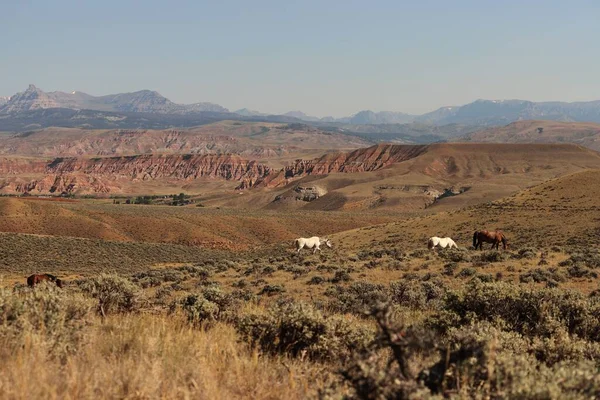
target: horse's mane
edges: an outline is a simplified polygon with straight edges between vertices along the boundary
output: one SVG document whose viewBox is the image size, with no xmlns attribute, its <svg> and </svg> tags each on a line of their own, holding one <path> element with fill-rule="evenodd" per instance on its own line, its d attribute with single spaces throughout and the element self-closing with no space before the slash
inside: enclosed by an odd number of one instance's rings
<svg viewBox="0 0 600 400">
<path fill-rule="evenodd" d="M 43 274 L 45 275 L 52 280 L 55 281 L 57 280 L 57 277 L 53 275 L 46 273 L 47 274 Z"/>
</svg>

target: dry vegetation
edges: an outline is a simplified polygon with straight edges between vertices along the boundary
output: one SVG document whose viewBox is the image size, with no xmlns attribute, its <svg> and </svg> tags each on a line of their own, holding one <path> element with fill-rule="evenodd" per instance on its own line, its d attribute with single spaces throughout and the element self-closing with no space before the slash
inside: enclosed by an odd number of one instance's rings
<svg viewBox="0 0 600 400">
<path fill-rule="evenodd" d="M 597 151 L 600 150 L 600 125 L 595 123 L 583 122 L 566 122 L 543 120 L 538 121 L 522 121 L 514 122 L 505 126 L 486 129 L 481 131 L 470 134 L 465 138 L 457 139 L 477 142 L 512 143 L 575 143 L 592 149 Z"/>
<path fill-rule="evenodd" d="M 33 200 L 17 198 L 0 198 L 0 231 L 4 232 L 52 235 L 118 241 L 156 243 L 164 243 L 222 249 L 246 250 L 269 244 L 292 240 L 299 236 L 325 235 L 375 223 L 389 222 L 397 219 L 395 215 L 376 215 L 349 213 L 331 213 L 315 211 L 311 213 L 260 211 L 190 207 L 179 207 L 115 204 L 92 201 L 61 202 Z"/>
<path fill-rule="evenodd" d="M 2 251 L 7 277 L 0 295 L 0 395 L 5 398 L 251 398 L 472 399 L 591 399 L 600 398 L 600 288 L 598 284 L 600 257 L 597 219 L 600 172 L 585 172 L 547 182 L 500 201 L 471 208 L 356 229 L 334 235 L 334 249 L 324 248 L 320 254 L 293 253 L 287 242 L 244 252 L 213 252 L 170 244 L 133 243 L 4 233 Z M 27 268 L 52 271 L 58 259 L 65 274 L 74 274 L 63 290 L 46 285 L 31 289 L 11 280 Z M 470 248 L 473 229 L 503 227 L 512 244 L 508 251 L 475 251 Z M 427 251 L 425 239 L 433 234 L 454 236 L 460 249 Z M 248 230 L 251 223 L 235 225 Z"/>
</svg>

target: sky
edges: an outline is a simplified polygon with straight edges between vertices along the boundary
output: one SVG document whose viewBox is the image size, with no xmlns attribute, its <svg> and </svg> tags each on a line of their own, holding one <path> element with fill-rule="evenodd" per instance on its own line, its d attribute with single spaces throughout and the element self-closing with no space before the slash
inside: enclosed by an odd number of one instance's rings
<svg viewBox="0 0 600 400">
<path fill-rule="evenodd" d="M 0 0 L 0 95 L 9 96 L 33 84 L 46 91 L 80 91 L 96 95 L 151 89 L 178 103 L 213 102 L 233 110 L 244 107 L 274 114 L 299 109 L 310 115 L 342 117 L 364 110 L 424 113 L 443 106 L 462 105 L 478 99 L 520 99 L 536 101 L 583 101 L 600 99 L 600 1 L 517 0 L 326 1 L 247 1 L 111 0 L 93 1 L 71 0 Z"/>
</svg>

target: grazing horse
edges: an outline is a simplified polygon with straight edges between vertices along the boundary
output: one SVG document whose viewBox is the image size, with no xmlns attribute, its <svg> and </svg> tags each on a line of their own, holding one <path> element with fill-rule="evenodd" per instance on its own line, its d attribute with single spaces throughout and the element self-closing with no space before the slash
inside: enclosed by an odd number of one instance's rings
<svg viewBox="0 0 600 400">
<path fill-rule="evenodd" d="M 331 240 L 324 238 L 320 238 L 315 236 L 310 238 L 301 238 L 295 239 L 294 244 L 296 248 L 298 253 L 303 248 L 313 249 L 313 255 L 318 249 L 320 252 L 321 239 L 330 249 L 332 246 Z"/>
<path fill-rule="evenodd" d="M 508 241 L 504 234 L 501 230 L 491 231 L 484 230 L 482 231 L 475 231 L 473 237 L 473 245 L 476 250 L 478 246 L 483 251 L 483 242 L 492 243 L 491 249 L 496 248 L 498 251 L 500 241 L 502 242 L 504 251 L 508 248 Z"/>
<path fill-rule="evenodd" d="M 62 288 L 62 280 L 53 275 L 49 274 L 33 274 L 27 278 L 27 282 L 28 286 L 33 287 L 37 284 L 42 282 L 45 281 L 50 281 L 55 283 L 58 287 Z"/>
<path fill-rule="evenodd" d="M 447 237 L 443 238 L 437 237 L 431 237 L 428 241 L 428 249 L 432 250 L 437 246 L 441 247 L 442 248 L 457 248 L 456 244 L 451 238 Z"/>
</svg>

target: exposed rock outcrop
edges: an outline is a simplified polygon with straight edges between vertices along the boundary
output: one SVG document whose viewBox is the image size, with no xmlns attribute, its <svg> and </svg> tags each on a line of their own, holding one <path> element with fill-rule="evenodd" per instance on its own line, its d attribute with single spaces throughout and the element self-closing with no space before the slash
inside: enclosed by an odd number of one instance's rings
<svg viewBox="0 0 600 400">
<path fill-rule="evenodd" d="M 424 153 L 428 147 L 427 145 L 400 145 L 381 144 L 366 148 L 358 149 L 351 152 L 345 152 L 331 153 L 314 160 L 297 160 L 293 163 L 277 173 L 272 174 L 262 182 L 269 187 L 276 187 L 288 184 L 292 179 L 308 175 L 323 175 L 340 172 L 349 173 L 375 171 L 393 164 L 414 158 Z"/>
<path fill-rule="evenodd" d="M 200 179 L 219 179 L 239 182 L 238 189 L 246 188 L 254 186 L 270 173 L 271 169 L 267 166 L 254 160 L 246 160 L 234 155 L 138 155 L 138 156 L 83 159 L 79 158 L 57 158 L 49 162 L 12 160 L 0 160 L 0 174 L 5 175 L 14 175 L 30 173 L 43 174 L 41 177 L 29 180 L 16 180 L 2 185 L 5 191 L 51 193 L 69 193 L 81 190 L 85 192 L 102 193 L 111 192 L 111 184 L 117 180 L 137 181 L 164 180 L 182 181 Z"/>
</svg>

